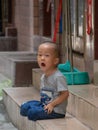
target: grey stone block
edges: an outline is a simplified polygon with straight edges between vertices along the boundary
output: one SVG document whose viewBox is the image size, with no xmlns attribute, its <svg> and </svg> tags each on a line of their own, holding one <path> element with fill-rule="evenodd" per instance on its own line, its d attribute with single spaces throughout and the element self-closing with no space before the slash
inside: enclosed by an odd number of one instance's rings
<svg viewBox="0 0 98 130">
<path fill-rule="evenodd" d="M 27 54 L 19 52 L 15 53 L 7 53 L 3 55 L 3 53 L 0 57 L 0 72 L 10 79 L 12 80 L 12 85 L 15 86 L 28 86 L 26 85 L 30 86 L 32 83 L 32 69 L 34 68 L 38 68 L 38 64 L 36 59 L 36 55 L 34 54 Z"/>
</svg>

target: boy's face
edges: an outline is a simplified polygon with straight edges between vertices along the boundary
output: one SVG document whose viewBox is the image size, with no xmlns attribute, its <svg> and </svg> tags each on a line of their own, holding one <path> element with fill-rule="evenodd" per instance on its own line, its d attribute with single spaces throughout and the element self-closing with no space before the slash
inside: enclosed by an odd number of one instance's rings
<svg viewBox="0 0 98 130">
<path fill-rule="evenodd" d="M 43 44 L 39 46 L 37 60 L 38 58 L 38 63 L 40 67 L 45 74 L 51 74 L 56 68 L 57 63 L 58 65 L 59 60 L 60 59 L 56 57 L 54 53 L 55 53 L 54 48 L 50 45 L 49 45 L 45 44 L 47 45 Z"/>
</svg>

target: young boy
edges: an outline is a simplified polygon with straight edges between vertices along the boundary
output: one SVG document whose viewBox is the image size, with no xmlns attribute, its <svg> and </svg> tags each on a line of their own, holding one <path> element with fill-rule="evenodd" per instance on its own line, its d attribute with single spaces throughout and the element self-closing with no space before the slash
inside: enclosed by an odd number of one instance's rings
<svg viewBox="0 0 98 130">
<path fill-rule="evenodd" d="M 38 49 L 38 54 L 37 58 L 39 66 L 44 73 L 41 78 L 40 95 L 41 96 L 40 101 L 36 101 L 36 100 L 29 101 L 21 105 L 20 112 L 21 115 L 23 116 L 27 116 L 29 120 L 33 120 L 33 121 L 45 119 L 50 119 L 61 118 L 65 117 L 67 104 L 67 101 L 69 94 L 65 78 L 62 74 L 57 68 L 57 66 L 59 62 L 59 51 L 57 45 L 54 43 L 49 42 L 45 42 L 40 45 Z"/>
</svg>

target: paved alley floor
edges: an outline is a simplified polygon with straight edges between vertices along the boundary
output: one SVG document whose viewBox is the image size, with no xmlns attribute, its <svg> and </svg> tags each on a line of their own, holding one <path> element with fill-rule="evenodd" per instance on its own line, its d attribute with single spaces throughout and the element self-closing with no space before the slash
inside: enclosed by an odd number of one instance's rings
<svg viewBox="0 0 98 130">
<path fill-rule="evenodd" d="M 18 130 L 11 122 L 8 116 L 4 106 L 3 103 L 2 98 L 0 101 L 0 130 Z"/>
</svg>

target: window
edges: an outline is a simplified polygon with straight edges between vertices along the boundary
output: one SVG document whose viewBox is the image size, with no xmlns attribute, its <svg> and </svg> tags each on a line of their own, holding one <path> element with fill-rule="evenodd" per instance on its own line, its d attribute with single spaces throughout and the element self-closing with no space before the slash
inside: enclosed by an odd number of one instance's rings
<svg viewBox="0 0 98 130">
<path fill-rule="evenodd" d="M 84 5 L 85 1 L 83 0 L 70 0 L 70 12 L 71 26 L 71 32 L 73 35 L 75 31 L 78 37 L 79 36 L 83 36 L 83 34 L 84 30 L 83 32 L 84 24 Z"/>
<path fill-rule="evenodd" d="M 70 11 L 69 9 L 70 12 L 69 13 L 70 17 L 69 15 L 70 20 L 68 21 L 71 21 L 71 33 L 74 34 L 75 22 L 75 12 L 74 14 L 75 10 L 75 0 L 70 0 Z"/>
<path fill-rule="evenodd" d="M 78 12 L 77 17 L 77 35 L 79 36 L 83 36 L 83 32 L 84 24 L 84 0 L 79 0 L 77 1 L 78 5 L 77 12 Z"/>
<path fill-rule="evenodd" d="M 68 38 L 66 39 L 68 39 L 67 41 L 70 45 L 70 41 L 72 45 L 72 51 L 74 51 L 74 53 L 84 54 L 84 47 L 85 43 L 84 45 L 85 39 L 84 35 L 85 31 L 85 25 L 84 27 L 85 16 L 84 14 L 85 10 L 85 0 L 67 0 L 67 13 L 66 17 L 67 21 L 67 25 L 66 25 L 68 29 L 67 33 L 66 31 Z"/>
</svg>

